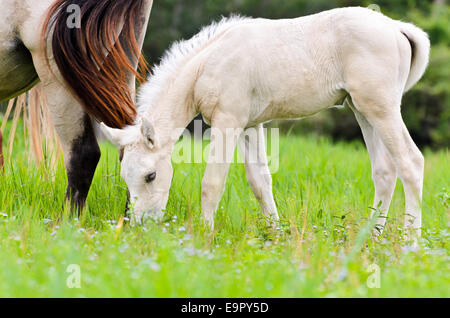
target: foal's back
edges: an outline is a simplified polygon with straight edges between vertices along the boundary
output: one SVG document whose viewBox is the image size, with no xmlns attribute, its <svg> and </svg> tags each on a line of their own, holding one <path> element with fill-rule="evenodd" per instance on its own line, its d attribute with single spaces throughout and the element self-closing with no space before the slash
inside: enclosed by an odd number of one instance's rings
<svg viewBox="0 0 450 318">
<path fill-rule="evenodd" d="M 396 32 L 394 21 L 380 14 L 364 8 L 342 8 L 295 19 L 274 20 L 262 19 L 247 20 L 230 28 L 211 43 L 202 54 L 203 68 L 198 87 L 203 91 L 198 96 L 205 96 L 205 89 L 209 96 L 220 95 L 220 103 L 215 104 L 224 111 L 237 113 L 247 120 L 249 126 L 277 118 L 296 118 L 310 115 L 335 105 L 346 96 L 346 69 L 348 61 L 347 56 L 355 54 L 366 54 L 368 59 L 373 58 L 373 51 L 381 50 L 386 53 L 385 38 Z"/>
</svg>

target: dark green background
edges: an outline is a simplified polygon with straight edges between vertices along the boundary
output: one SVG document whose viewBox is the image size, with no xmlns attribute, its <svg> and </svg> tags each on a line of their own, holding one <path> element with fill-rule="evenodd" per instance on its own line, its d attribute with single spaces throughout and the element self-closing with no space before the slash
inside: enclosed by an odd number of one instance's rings
<svg viewBox="0 0 450 318">
<path fill-rule="evenodd" d="M 153 8 L 150 23 L 144 48 L 145 54 L 151 64 L 158 63 L 163 52 L 176 40 L 187 39 L 199 31 L 201 27 L 232 13 L 236 13 L 253 17 L 276 18 L 293 18 L 338 7 L 378 5 L 383 13 L 393 18 L 413 23 L 423 28 L 430 36 L 432 44 L 431 61 L 425 76 L 404 98 L 402 110 L 405 121 L 415 141 L 421 148 L 428 146 L 435 148 L 449 147 L 450 141 L 450 90 L 449 86 L 450 68 L 450 8 L 446 1 L 390 0 L 372 1 L 329 0 L 182 0 L 155 0 Z M 275 123 L 282 131 L 299 134 L 312 132 L 331 136 L 335 139 L 353 140 L 361 138 L 361 133 L 352 113 L 349 109 L 331 109 L 310 118 L 297 121 L 286 121 Z"/>
<path fill-rule="evenodd" d="M 444 148 L 450 146 L 450 90 L 449 86 L 450 70 L 450 7 L 446 0 L 423 1 L 413 0 L 380 0 L 375 2 L 346 0 L 155 0 L 144 47 L 144 53 L 151 65 L 157 64 L 165 50 L 176 40 L 187 39 L 199 31 L 201 27 L 232 13 L 255 17 L 274 18 L 293 18 L 338 7 L 378 5 L 383 13 L 395 19 L 412 22 L 421 27 L 430 35 L 432 46 L 430 64 L 424 78 L 404 97 L 402 111 L 406 124 L 419 147 Z M 352 113 L 349 109 L 330 109 L 310 118 L 294 121 L 284 121 L 271 124 L 280 127 L 282 132 L 297 134 L 318 134 L 330 136 L 335 140 L 352 140 L 361 138 L 361 133 Z M 0 107 L 0 112 L 5 109 L 4 103 Z"/>
</svg>

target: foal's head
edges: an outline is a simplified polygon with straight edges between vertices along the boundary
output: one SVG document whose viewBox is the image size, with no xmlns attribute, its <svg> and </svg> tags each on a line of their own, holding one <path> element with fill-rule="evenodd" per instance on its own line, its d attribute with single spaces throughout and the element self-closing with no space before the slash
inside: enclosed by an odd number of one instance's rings
<svg viewBox="0 0 450 318">
<path fill-rule="evenodd" d="M 122 156 L 121 161 L 121 176 L 127 184 L 129 190 L 133 213 L 131 217 L 132 224 L 140 223 L 146 217 L 158 218 L 162 216 L 162 212 L 167 203 L 173 172 L 171 161 L 171 149 L 170 145 L 164 145 L 159 142 L 158 137 L 151 122 L 144 118 L 140 124 L 122 129 L 113 129 L 102 124 L 102 129 L 109 140 L 121 149 Z"/>
</svg>

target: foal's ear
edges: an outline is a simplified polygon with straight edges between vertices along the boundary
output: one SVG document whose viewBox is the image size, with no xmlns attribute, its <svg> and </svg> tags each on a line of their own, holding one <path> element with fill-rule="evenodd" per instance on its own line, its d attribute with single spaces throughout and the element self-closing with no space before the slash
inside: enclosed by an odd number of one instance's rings
<svg viewBox="0 0 450 318">
<path fill-rule="evenodd" d="M 102 122 L 100 125 L 101 130 L 107 139 L 116 146 L 120 147 L 124 146 L 125 138 L 125 132 L 120 129 L 111 128 L 107 126 Z"/>
<path fill-rule="evenodd" d="M 155 140 L 156 136 L 155 135 L 155 131 L 153 125 L 150 121 L 145 118 L 142 118 L 141 132 L 144 138 L 144 140 L 148 147 L 151 149 L 156 146 L 155 145 Z"/>
</svg>

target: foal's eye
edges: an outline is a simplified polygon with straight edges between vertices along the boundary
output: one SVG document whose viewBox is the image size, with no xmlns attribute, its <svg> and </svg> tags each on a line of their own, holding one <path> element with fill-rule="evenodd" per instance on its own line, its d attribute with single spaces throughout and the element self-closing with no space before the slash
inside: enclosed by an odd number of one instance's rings
<svg viewBox="0 0 450 318">
<path fill-rule="evenodd" d="M 145 181 L 146 183 L 150 183 L 155 180 L 156 176 L 156 172 L 152 172 L 154 173 L 151 173 L 145 176 Z"/>
</svg>

